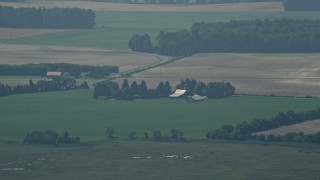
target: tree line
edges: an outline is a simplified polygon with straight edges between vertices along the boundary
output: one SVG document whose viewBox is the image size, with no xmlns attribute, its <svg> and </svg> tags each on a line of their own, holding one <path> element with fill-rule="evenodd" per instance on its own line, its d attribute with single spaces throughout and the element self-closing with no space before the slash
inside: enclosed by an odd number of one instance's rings
<svg viewBox="0 0 320 180">
<path fill-rule="evenodd" d="M 75 144 L 80 143 L 80 138 L 78 137 L 70 137 L 68 132 L 64 132 L 60 134 L 55 131 L 51 130 L 48 130 L 43 132 L 41 131 L 36 131 L 28 132 L 23 141 L 23 142 L 27 143 L 40 144 L 50 145 L 67 144 Z"/>
<path fill-rule="evenodd" d="M 0 0 L 0 2 L 25 2 L 25 0 Z"/>
<path fill-rule="evenodd" d="M 150 136 L 149 133 L 145 132 L 143 134 L 143 138 L 145 139 L 149 139 L 157 141 L 186 141 L 186 139 L 184 136 L 184 132 L 176 128 L 172 128 L 174 129 L 171 129 L 169 135 L 168 134 L 164 134 L 159 130 L 154 130 Z M 114 128 L 110 127 L 108 127 L 105 132 L 106 138 L 109 139 L 114 139 L 116 138 L 114 134 L 115 134 L 115 132 Z M 137 138 L 138 133 L 136 131 L 132 131 L 127 134 L 129 139 L 137 139 L 138 137 Z"/>
<path fill-rule="evenodd" d="M 230 125 L 223 125 L 222 127 L 215 130 L 207 133 L 206 136 L 209 139 L 237 140 L 246 140 L 255 139 L 259 140 L 276 141 L 292 142 L 287 139 L 291 135 L 303 135 L 300 133 L 289 133 L 289 135 L 280 136 L 268 135 L 266 136 L 262 134 L 252 134 L 272 129 L 277 128 L 281 126 L 296 124 L 311 120 L 320 119 L 320 106 L 314 110 L 312 110 L 305 112 L 297 112 L 289 111 L 285 113 L 283 112 L 278 113 L 276 116 L 270 119 L 255 119 L 249 123 L 245 121 L 241 123 L 234 126 Z M 303 137 L 309 142 L 310 138 L 314 136 L 312 135 L 304 135 Z M 320 135 L 318 134 L 314 135 L 315 136 Z M 320 140 L 316 143 L 320 143 Z"/>
<path fill-rule="evenodd" d="M 232 20 L 228 22 L 208 23 L 203 22 L 193 24 L 189 30 L 184 30 L 177 32 L 165 32 L 161 31 L 156 38 L 156 44 L 152 45 L 146 35 L 134 35 L 130 40 L 129 48 L 136 51 L 147 52 L 146 50 L 152 49 L 156 53 L 172 56 L 187 56 L 196 53 L 225 53 L 229 52 L 236 53 L 305 53 L 320 52 L 320 31 L 317 30 L 320 25 L 320 20 L 294 20 L 290 19 L 272 20 L 267 19 L 263 20 L 256 19 L 258 20 Z M 134 43 L 139 41 L 148 42 L 146 43 Z"/>
<path fill-rule="evenodd" d="M 286 11 L 320 11 L 320 1 L 318 0 L 282 0 L 282 3 Z"/>
<path fill-rule="evenodd" d="M 118 83 L 110 81 L 97 83 L 94 89 L 93 98 L 98 99 L 99 97 L 103 97 L 117 99 L 123 99 L 130 100 L 136 98 L 148 99 L 155 98 L 167 97 L 171 94 L 172 90 L 171 91 L 172 88 L 169 82 L 160 82 L 156 89 L 148 89 L 147 85 L 146 85 L 145 81 L 141 81 L 139 85 L 136 81 L 133 81 L 130 86 L 127 79 L 126 80 L 125 78 L 120 87 Z"/>
<path fill-rule="evenodd" d="M 173 91 L 171 86 L 169 82 L 160 82 L 157 87 L 158 88 L 153 89 L 149 89 L 143 80 L 139 85 L 135 80 L 129 86 L 128 80 L 125 78 L 120 87 L 118 83 L 110 81 L 97 83 L 94 89 L 93 98 L 97 99 L 100 97 L 110 98 L 117 99 L 126 99 L 128 100 L 138 98 L 147 99 L 168 97 Z M 223 98 L 232 96 L 235 92 L 235 87 L 228 82 L 210 82 L 207 84 L 203 82 L 192 79 L 186 78 L 187 79 L 182 79 L 180 83 L 176 86 L 176 89 L 185 89 L 186 91 L 185 96 L 188 96 L 196 94 L 203 96 L 207 96 L 209 98 Z"/>
<path fill-rule="evenodd" d="M 197 0 L 193 1 L 187 0 L 144 0 L 143 4 L 144 3 L 149 4 L 218 4 L 233 3 L 237 3 L 254 2 L 276 2 L 281 0 Z M 130 3 L 138 4 L 142 3 L 137 0 L 89 0 L 92 1 L 104 2 L 121 3 Z"/>
<path fill-rule="evenodd" d="M 30 76 L 45 76 L 48 71 L 52 71 L 67 72 L 68 75 L 76 77 L 76 78 L 81 76 L 81 74 L 85 74 L 86 77 L 101 78 L 108 76 L 112 73 L 118 73 L 119 71 L 119 67 L 115 66 L 99 66 L 83 65 L 64 63 L 41 63 L 39 64 L 29 64 L 15 65 L 1 64 L 0 67 L 0 75 L 7 75 Z"/>
<path fill-rule="evenodd" d="M 0 27 L 11 28 L 37 28 L 60 29 L 90 29 L 94 27 L 95 23 L 95 12 L 91 10 L 76 8 L 53 8 L 49 9 L 41 7 L 42 8 L 35 8 L 31 7 L 25 8 L 15 8 L 4 6 L 0 6 Z"/>
<path fill-rule="evenodd" d="M 76 85 L 76 81 L 74 78 L 66 77 L 56 77 L 51 80 L 52 81 L 42 80 L 38 81 L 35 83 L 31 80 L 29 80 L 29 84 L 25 85 L 19 85 L 11 86 L 3 84 L 0 81 L 0 97 L 5 96 L 17 94 L 34 93 L 42 92 L 57 91 L 61 90 L 82 89 L 88 89 L 89 87 L 87 83 L 88 82 L 84 82 L 79 85 Z"/>
</svg>

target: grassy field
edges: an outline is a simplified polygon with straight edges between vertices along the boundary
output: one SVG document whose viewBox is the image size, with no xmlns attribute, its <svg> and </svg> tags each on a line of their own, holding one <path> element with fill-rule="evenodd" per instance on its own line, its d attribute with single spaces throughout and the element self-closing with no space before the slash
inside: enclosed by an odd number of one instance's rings
<svg viewBox="0 0 320 180">
<path fill-rule="evenodd" d="M 132 131 L 137 131 L 139 137 L 142 137 L 144 132 L 151 134 L 154 130 L 161 130 L 164 134 L 169 133 L 170 129 L 177 128 L 185 132 L 186 138 L 204 138 L 207 132 L 219 127 L 224 124 L 235 124 L 245 121 L 250 121 L 256 118 L 269 118 L 281 111 L 286 111 L 290 110 L 299 111 L 311 110 L 320 105 L 320 101 L 316 99 L 273 98 L 267 97 L 250 97 L 242 96 L 223 99 L 217 99 L 209 100 L 199 103 L 187 103 L 182 100 L 172 100 L 168 99 L 150 100 L 122 101 L 118 100 L 104 101 L 99 101 L 92 98 L 92 90 L 80 90 L 76 91 L 67 91 L 46 93 L 18 95 L 5 97 L 0 98 L 0 137 L 3 139 L 9 139 L 22 140 L 26 133 L 33 130 L 46 130 L 51 129 L 59 131 L 69 131 L 71 135 L 78 136 L 83 140 L 97 140 L 105 138 L 104 132 L 107 127 L 114 127 L 117 136 L 126 138 L 128 133 Z"/>
<path fill-rule="evenodd" d="M 184 143 L 140 142 L 121 142 L 117 141 L 83 146 L 62 146 L 58 147 L 17 144 L 6 144 L 0 143 L 0 175 L 2 180 L 21 179 L 27 180 L 48 179 L 68 179 L 72 180 L 91 179 L 120 179 L 124 180 L 129 179 L 189 180 L 199 179 L 203 180 L 220 179 L 237 179 L 241 180 L 256 179 L 265 180 L 274 179 L 281 180 L 304 179 L 319 179 L 320 175 L 319 167 L 320 159 L 320 147 L 316 145 L 309 147 L 293 145 L 289 146 L 272 145 L 266 146 L 259 144 L 211 143 L 196 142 Z M 171 159 L 174 155 L 179 157 Z"/>
<path fill-rule="evenodd" d="M 128 49 L 127 45 L 129 40 L 133 34 L 141 34 L 148 33 L 154 40 L 159 31 L 175 31 L 190 28 L 193 23 L 198 22 L 213 22 L 246 19 L 284 18 L 307 19 L 316 19 L 320 16 L 320 12 L 240 12 L 209 12 L 205 13 L 185 12 L 113 12 L 97 12 L 96 24 L 96 28 L 91 30 L 77 30 L 69 32 L 56 33 L 52 34 L 29 37 L 3 41 L 2 42 L 8 43 L 40 45 L 57 45 L 83 47 L 97 48 L 120 49 L 126 50 Z M 103 25 L 106 28 L 102 28 Z"/>
</svg>

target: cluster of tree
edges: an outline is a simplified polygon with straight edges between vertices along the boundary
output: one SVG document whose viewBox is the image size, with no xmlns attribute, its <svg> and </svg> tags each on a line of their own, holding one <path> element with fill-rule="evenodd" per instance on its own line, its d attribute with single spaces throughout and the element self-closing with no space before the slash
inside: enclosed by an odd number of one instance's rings
<svg viewBox="0 0 320 180">
<path fill-rule="evenodd" d="M 4 64 L 0 65 L 0 75 L 9 75 L 30 76 L 45 76 L 48 71 L 53 71 L 66 72 L 68 75 L 76 77 L 80 77 L 82 73 L 86 74 L 86 77 L 102 78 L 108 76 L 112 73 L 118 73 L 119 71 L 119 67 L 115 66 L 99 66 L 83 65 L 64 63 L 42 63 L 38 64 L 32 64 L 12 65 Z"/>
<path fill-rule="evenodd" d="M 0 0 L 0 2 L 25 2 L 25 0 Z"/>
<path fill-rule="evenodd" d="M 29 80 L 29 84 L 27 85 L 21 85 L 11 86 L 0 83 L 0 97 L 5 96 L 17 94 L 32 93 L 44 92 L 53 91 L 63 90 L 78 89 L 88 89 L 89 87 L 87 83 L 88 82 L 83 82 L 83 83 L 77 86 L 76 84 L 76 80 L 72 78 L 66 77 L 56 77 L 51 80 L 52 81 L 41 80 L 35 83 L 34 84 L 32 80 Z"/>
<path fill-rule="evenodd" d="M 281 112 L 277 114 L 274 118 L 268 119 L 255 119 L 250 122 L 243 122 L 235 126 L 229 125 L 224 125 L 220 128 L 213 131 L 208 132 L 206 136 L 209 139 L 215 139 L 234 140 L 257 139 L 264 139 L 261 137 L 265 135 L 251 135 L 254 133 L 272 129 L 280 127 L 280 126 L 289 125 L 300 123 L 306 121 L 318 119 L 320 118 L 320 106 L 316 109 L 305 112 L 297 112 L 289 111 L 285 113 Z"/>
<path fill-rule="evenodd" d="M 320 1 L 318 0 L 282 0 L 282 3 L 286 11 L 320 11 Z"/>
<path fill-rule="evenodd" d="M 210 82 L 207 84 L 203 82 L 193 79 L 185 78 L 187 79 L 182 79 L 180 83 L 175 87 L 178 89 L 185 89 L 186 91 L 186 95 L 192 95 L 197 94 L 202 96 L 206 96 L 209 98 L 223 98 L 232 96 L 235 92 L 235 87 L 233 86 L 228 82 Z"/>
<path fill-rule="evenodd" d="M 170 95 L 172 91 L 169 82 L 160 82 L 156 89 L 148 89 L 146 84 L 145 81 L 141 81 L 140 85 L 133 81 L 130 86 L 126 78 L 122 83 L 121 87 L 119 87 L 119 84 L 115 82 L 110 81 L 97 83 L 95 86 L 94 91 L 93 97 L 96 99 L 100 98 L 98 97 L 103 97 L 117 99 L 125 99 L 129 100 L 135 98 L 149 99 L 154 98 L 159 98 L 166 97 Z"/>
<path fill-rule="evenodd" d="M 291 133 L 287 133 L 284 135 L 274 135 L 270 134 L 266 135 L 262 134 L 256 134 L 248 136 L 248 139 L 270 142 L 288 142 L 307 143 L 311 143 L 320 144 L 320 132 L 313 134 L 305 134 L 302 132 L 289 132 Z"/>
<path fill-rule="evenodd" d="M 86 29 L 93 28 L 95 24 L 95 12 L 91 10 L 82 9 L 78 8 L 53 8 L 49 9 L 43 8 L 30 8 L 32 7 L 24 8 L 15 8 L 4 6 L 0 6 L 0 27 L 11 28 L 39 28 L 62 29 L 67 29 L 71 28 L 82 29 Z"/>
<path fill-rule="evenodd" d="M 151 42 L 150 36 L 147 34 L 140 35 L 138 34 L 134 34 L 130 40 L 129 39 L 128 47 L 132 50 L 137 52 L 141 52 L 152 53 L 154 52 L 154 48 Z"/>
<path fill-rule="evenodd" d="M 55 131 L 51 130 L 48 130 L 44 132 L 40 131 L 36 131 L 28 132 L 23 141 L 27 143 L 42 144 L 50 145 L 67 144 L 71 144 L 80 143 L 80 138 L 78 137 L 70 137 L 68 132 L 64 132 L 60 134 Z"/>
<path fill-rule="evenodd" d="M 156 47 L 153 47 L 156 53 L 172 56 L 187 56 L 196 53 L 221 53 L 225 52 L 244 53 L 305 53 L 320 52 L 320 31 L 317 30 L 320 25 L 320 20 L 293 20 L 289 19 L 275 20 L 266 20 L 245 20 L 214 23 L 194 23 L 190 30 L 184 30 L 177 32 L 160 32 L 157 37 L 157 43 Z"/>
<path fill-rule="evenodd" d="M 93 97 L 97 100 L 99 96 L 102 97 L 117 99 L 129 99 L 140 98 L 144 99 L 161 98 L 168 97 L 172 92 L 172 88 L 169 82 L 160 82 L 156 89 L 148 89 L 145 81 L 141 81 L 139 85 L 133 80 L 130 87 L 126 78 L 122 83 L 120 88 L 118 83 L 110 81 L 98 83 L 95 85 Z M 228 82 L 210 82 L 207 84 L 203 82 L 192 79 L 186 78 L 187 79 L 182 79 L 180 83 L 175 87 L 178 89 L 185 89 L 186 91 L 185 95 L 187 96 L 197 94 L 202 96 L 206 96 L 209 98 L 223 98 L 232 96 L 235 92 L 235 87 Z"/>
<path fill-rule="evenodd" d="M 147 139 L 152 138 L 153 140 L 160 141 L 166 141 L 170 140 L 179 141 L 186 141 L 185 137 L 184 136 L 184 132 L 178 129 L 174 128 L 170 130 L 170 135 L 165 134 L 164 136 L 161 132 L 161 131 L 158 130 L 154 131 L 153 132 L 151 137 L 149 137 L 149 135 L 146 131 L 144 134 L 144 138 Z M 115 138 L 114 133 L 115 135 L 115 131 L 114 128 L 110 127 L 106 129 L 105 134 L 108 140 L 109 139 L 113 139 Z M 136 131 L 132 131 L 128 133 L 128 138 L 131 139 L 136 139 L 138 134 Z"/>
</svg>

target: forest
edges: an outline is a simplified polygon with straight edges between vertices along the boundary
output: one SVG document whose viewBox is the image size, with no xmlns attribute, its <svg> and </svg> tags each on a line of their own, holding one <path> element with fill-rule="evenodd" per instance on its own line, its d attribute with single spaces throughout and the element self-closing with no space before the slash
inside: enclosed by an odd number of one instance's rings
<svg viewBox="0 0 320 180">
<path fill-rule="evenodd" d="M 102 66 L 80 65 L 79 64 L 59 63 L 41 63 L 39 64 L 28 64 L 16 65 L 0 64 L 0 75 L 6 75 L 29 76 L 45 76 L 48 71 L 57 71 L 67 73 L 69 76 L 80 77 L 82 73 L 84 73 L 86 77 L 101 78 L 108 76 L 112 73 L 118 73 L 119 71 L 119 67 L 115 66 L 106 66 L 108 65 Z"/>
<path fill-rule="evenodd" d="M 15 8 L 3 6 L 0 6 L 0 27 L 7 28 L 37 28 L 60 29 L 90 29 L 94 27 L 95 23 L 95 12 L 91 10 L 76 8 L 53 8 L 49 9 L 41 7 L 42 8 L 34 8 L 30 7 L 26 8 Z"/>
<path fill-rule="evenodd" d="M 175 56 L 187 56 L 196 53 L 313 53 L 320 52 L 320 32 L 318 28 L 320 25 L 320 20 L 294 20 L 290 19 L 272 20 L 267 19 L 263 20 L 256 19 L 258 20 L 242 20 L 238 21 L 234 20 L 227 22 L 207 23 L 203 22 L 193 24 L 189 30 L 184 30 L 177 32 L 160 32 L 155 40 L 157 40 L 156 44 L 151 47 L 132 47 L 132 44 L 139 46 L 149 44 L 147 41 L 149 40 L 146 35 L 140 36 L 136 36 L 130 39 L 131 43 L 129 47 L 133 50 L 138 48 L 140 52 L 146 52 L 146 50 L 152 49 L 157 53 L 164 55 Z M 134 43 L 133 41 L 145 41 L 145 43 Z"/>
<path fill-rule="evenodd" d="M 286 11 L 320 11 L 320 1 L 318 0 L 282 0 L 282 3 Z"/>
<path fill-rule="evenodd" d="M 103 97 L 115 99 L 124 99 L 129 100 L 137 98 L 144 99 L 164 98 L 168 96 L 173 93 L 172 87 L 169 82 L 160 82 L 156 89 L 151 89 L 147 87 L 145 81 L 143 81 L 139 84 L 133 80 L 130 87 L 127 78 L 122 83 L 121 88 L 118 83 L 110 81 L 98 83 L 95 87 L 93 97 L 97 99 L 102 96 Z M 209 98 L 223 98 L 232 96 L 235 92 L 235 88 L 228 82 L 209 82 L 207 85 L 206 83 L 187 78 L 188 79 L 182 79 L 180 83 L 176 87 L 176 89 L 185 89 L 186 91 L 185 96 L 188 96 L 196 94 L 203 96 L 207 96 Z"/>
</svg>

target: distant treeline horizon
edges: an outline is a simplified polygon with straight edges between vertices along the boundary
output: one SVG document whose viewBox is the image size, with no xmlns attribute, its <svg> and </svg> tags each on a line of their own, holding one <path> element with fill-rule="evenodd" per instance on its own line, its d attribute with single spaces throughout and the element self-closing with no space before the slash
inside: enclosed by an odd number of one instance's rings
<svg viewBox="0 0 320 180">
<path fill-rule="evenodd" d="M 163 55 L 176 56 L 187 56 L 196 53 L 315 53 L 320 52 L 320 33 L 319 29 L 320 25 L 320 20 L 294 20 L 290 19 L 272 20 L 267 19 L 263 20 L 258 19 L 256 20 L 232 20 L 228 22 L 222 22 L 210 23 L 202 22 L 193 24 L 190 29 L 177 32 L 168 32 L 160 31 L 156 39 L 158 41 L 153 45 L 148 34 L 140 35 L 133 35 L 128 44 L 128 47 L 134 51 L 143 52 L 149 52 L 158 53 Z"/>
<path fill-rule="evenodd" d="M 26 8 L 16 8 L 4 6 L 0 6 L 0 27 L 9 28 L 37 28 L 60 29 L 90 29 L 94 27 L 95 23 L 95 16 L 96 16 L 94 11 L 89 9 L 71 8 L 52 8 L 48 9 L 43 7 L 39 8 L 30 7 Z"/>
</svg>

